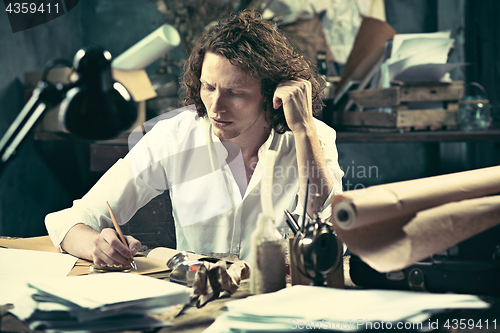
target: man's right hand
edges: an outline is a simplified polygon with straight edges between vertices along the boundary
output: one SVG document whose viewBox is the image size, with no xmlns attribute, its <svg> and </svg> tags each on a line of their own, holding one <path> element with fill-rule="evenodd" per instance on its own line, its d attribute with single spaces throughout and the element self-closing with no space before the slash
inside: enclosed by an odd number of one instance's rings
<svg viewBox="0 0 500 333">
<path fill-rule="evenodd" d="M 125 236 L 128 243 L 128 247 L 121 242 L 115 230 L 110 228 L 105 228 L 99 233 L 88 226 L 83 224 L 76 224 L 69 230 L 61 244 L 62 249 L 75 256 L 92 261 L 97 265 L 129 265 L 132 260 L 133 256 L 137 253 L 141 246 L 140 242 L 131 236 Z"/>
<path fill-rule="evenodd" d="M 94 248 L 92 252 L 92 256 L 94 264 L 99 265 L 129 265 L 135 255 L 141 246 L 140 242 L 131 236 L 125 236 L 128 243 L 128 247 L 122 243 L 114 229 L 108 228 L 104 228 L 101 232 L 94 240 Z"/>
</svg>

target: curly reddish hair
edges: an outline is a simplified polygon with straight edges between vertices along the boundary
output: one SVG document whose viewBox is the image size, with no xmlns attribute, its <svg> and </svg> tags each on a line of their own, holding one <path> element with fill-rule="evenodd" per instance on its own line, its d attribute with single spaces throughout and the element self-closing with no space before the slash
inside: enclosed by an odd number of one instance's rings
<svg viewBox="0 0 500 333">
<path fill-rule="evenodd" d="M 182 86 L 184 96 L 183 101 L 184 105 L 195 104 L 199 117 L 205 116 L 207 112 L 200 96 L 200 79 L 203 62 L 206 53 L 209 52 L 221 55 L 228 59 L 231 63 L 261 81 L 264 108 L 266 120 L 276 132 L 283 133 L 290 130 L 286 122 L 282 106 L 275 110 L 272 103 L 274 92 L 279 83 L 294 79 L 306 79 L 312 84 L 312 99 L 313 113 L 317 114 L 323 106 L 321 97 L 322 87 L 316 78 L 311 63 L 298 53 L 284 35 L 275 28 L 272 23 L 263 19 L 259 13 L 247 9 L 238 14 L 233 14 L 217 23 L 204 32 L 193 47 L 192 51 L 185 65 Z"/>
</svg>

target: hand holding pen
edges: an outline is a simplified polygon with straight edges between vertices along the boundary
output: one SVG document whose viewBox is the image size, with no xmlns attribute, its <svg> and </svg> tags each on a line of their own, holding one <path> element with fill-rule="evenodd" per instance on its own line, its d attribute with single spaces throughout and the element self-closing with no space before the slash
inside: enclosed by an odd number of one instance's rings
<svg viewBox="0 0 500 333">
<path fill-rule="evenodd" d="M 106 200 L 106 204 L 108 208 L 115 230 L 119 237 L 122 243 L 123 243 L 128 249 L 129 245 L 124 236 L 118 223 L 110 206 L 108 202 Z M 133 269 L 137 271 L 137 267 L 132 257 L 132 260 L 130 264 Z"/>
</svg>

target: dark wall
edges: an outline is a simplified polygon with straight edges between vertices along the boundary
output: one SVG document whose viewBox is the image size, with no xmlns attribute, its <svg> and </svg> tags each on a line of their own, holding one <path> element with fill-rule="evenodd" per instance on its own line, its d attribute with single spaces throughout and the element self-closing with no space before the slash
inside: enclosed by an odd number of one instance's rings
<svg viewBox="0 0 500 333">
<path fill-rule="evenodd" d="M 148 3 L 144 0 L 125 0 L 121 1 L 99 0 L 82 0 L 70 11 L 54 20 L 21 32 L 13 33 L 6 12 L 2 10 L 0 16 L 0 136 L 2 136 L 25 104 L 24 87 L 24 72 L 41 70 L 48 61 L 60 58 L 71 60 L 79 49 L 90 44 L 97 44 L 106 48 L 115 56 L 124 51 L 155 29 L 160 16 L 153 3 Z M 74 199 L 82 196 L 100 176 L 89 172 L 89 147 L 87 143 L 72 141 L 34 141 L 33 135 L 29 135 L 18 151 L 0 171 L 0 235 L 17 236 L 33 236 L 45 234 L 44 217 L 47 213 L 68 207 Z M 147 70 L 155 71 L 154 65 Z"/>
<path fill-rule="evenodd" d="M 97 44 L 103 46 L 115 57 L 135 44 L 158 27 L 161 16 L 157 10 L 154 2 L 148 2 L 145 0 L 126 0 L 122 1 L 110 0 L 86 0 L 80 2 L 82 13 L 84 18 L 81 23 L 84 32 L 82 42 L 83 45 Z M 155 63 L 147 68 L 148 73 L 155 71 Z"/>
<path fill-rule="evenodd" d="M 24 105 L 24 71 L 40 70 L 48 60 L 59 58 L 69 58 L 79 49 L 83 31 L 80 24 L 81 20 L 81 12 L 78 7 L 65 15 L 52 21 L 25 31 L 13 33 L 5 11 L 0 12 L 0 66 L 1 70 L 0 79 L 0 132 L 2 136 Z M 45 233 L 43 218 L 48 211 L 55 209 L 68 202 L 68 192 L 55 174 L 42 157 L 31 135 L 27 139 L 14 157 L 0 171 L 0 235 L 21 236 L 39 235 Z"/>
<path fill-rule="evenodd" d="M 499 37 L 500 33 L 500 25 L 498 22 L 498 14 L 500 11 L 500 2 L 493 0 L 485 0 L 480 2 L 467 1 L 466 10 L 466 21 L 468 26 L 465 43 L 466 47 L 466 56 L 471 65 L 467 67 L 466 75 L 470 82 L 477 82 L 483 85 L 491 101 L 500 110 L 500 41 Z M 477 91 L 472 92 L 477 94 Z"/>
<path fill-rule="evenodd" d="M 437 6 L 438 0 L 403 1 L 399 0 L 384 0 L 386 12 L 386 19 L 393 29 L 399 33 L 410 33 L 433 32 L 437 31 L 438 27 L 438 15 Z"/>
</svg>

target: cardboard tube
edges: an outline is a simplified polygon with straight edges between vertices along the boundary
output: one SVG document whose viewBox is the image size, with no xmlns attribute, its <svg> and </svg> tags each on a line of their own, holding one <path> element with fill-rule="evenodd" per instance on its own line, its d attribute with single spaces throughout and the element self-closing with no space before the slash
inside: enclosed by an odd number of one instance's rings
<svg viewBox="0 0 500 333">
<path fill-rule="evenodd" d="M 493 167 L 407 181 L 374 186 L 363 189 L 348 191 L 334 197 L 332 203 L 332 219 L 338 227 L 344 230 L 349 230 L 366 226 L 372 224 L 414 215 L 420 211 L 448 203 L 500 193 L 500 166 Z"/>
<path fill-rule="evenodd" d="M 500 195 L 469 199 L 449 203 L 418 212 L 414 217 L 404 217 L 350 230 L 344 230 L 334 225 L 338 236 L 348 247 L 351 252 L 357 255 L 370 266 L 380 272 L 386 272 L 400 270 L 434 254 L 445 250 L 500 223 Z"/>
<path fill-rule="evenodd" d="M 178 32 L 172 25 L 165 24 L 160 27 L 114 59 L 112 63 L 112 67 L 124 70 L 132 70 L 143 69 L 159 58 L 164 54 L 168 52 L 173 48 L 179 45 L 181 40 Z"/>
</svg>

